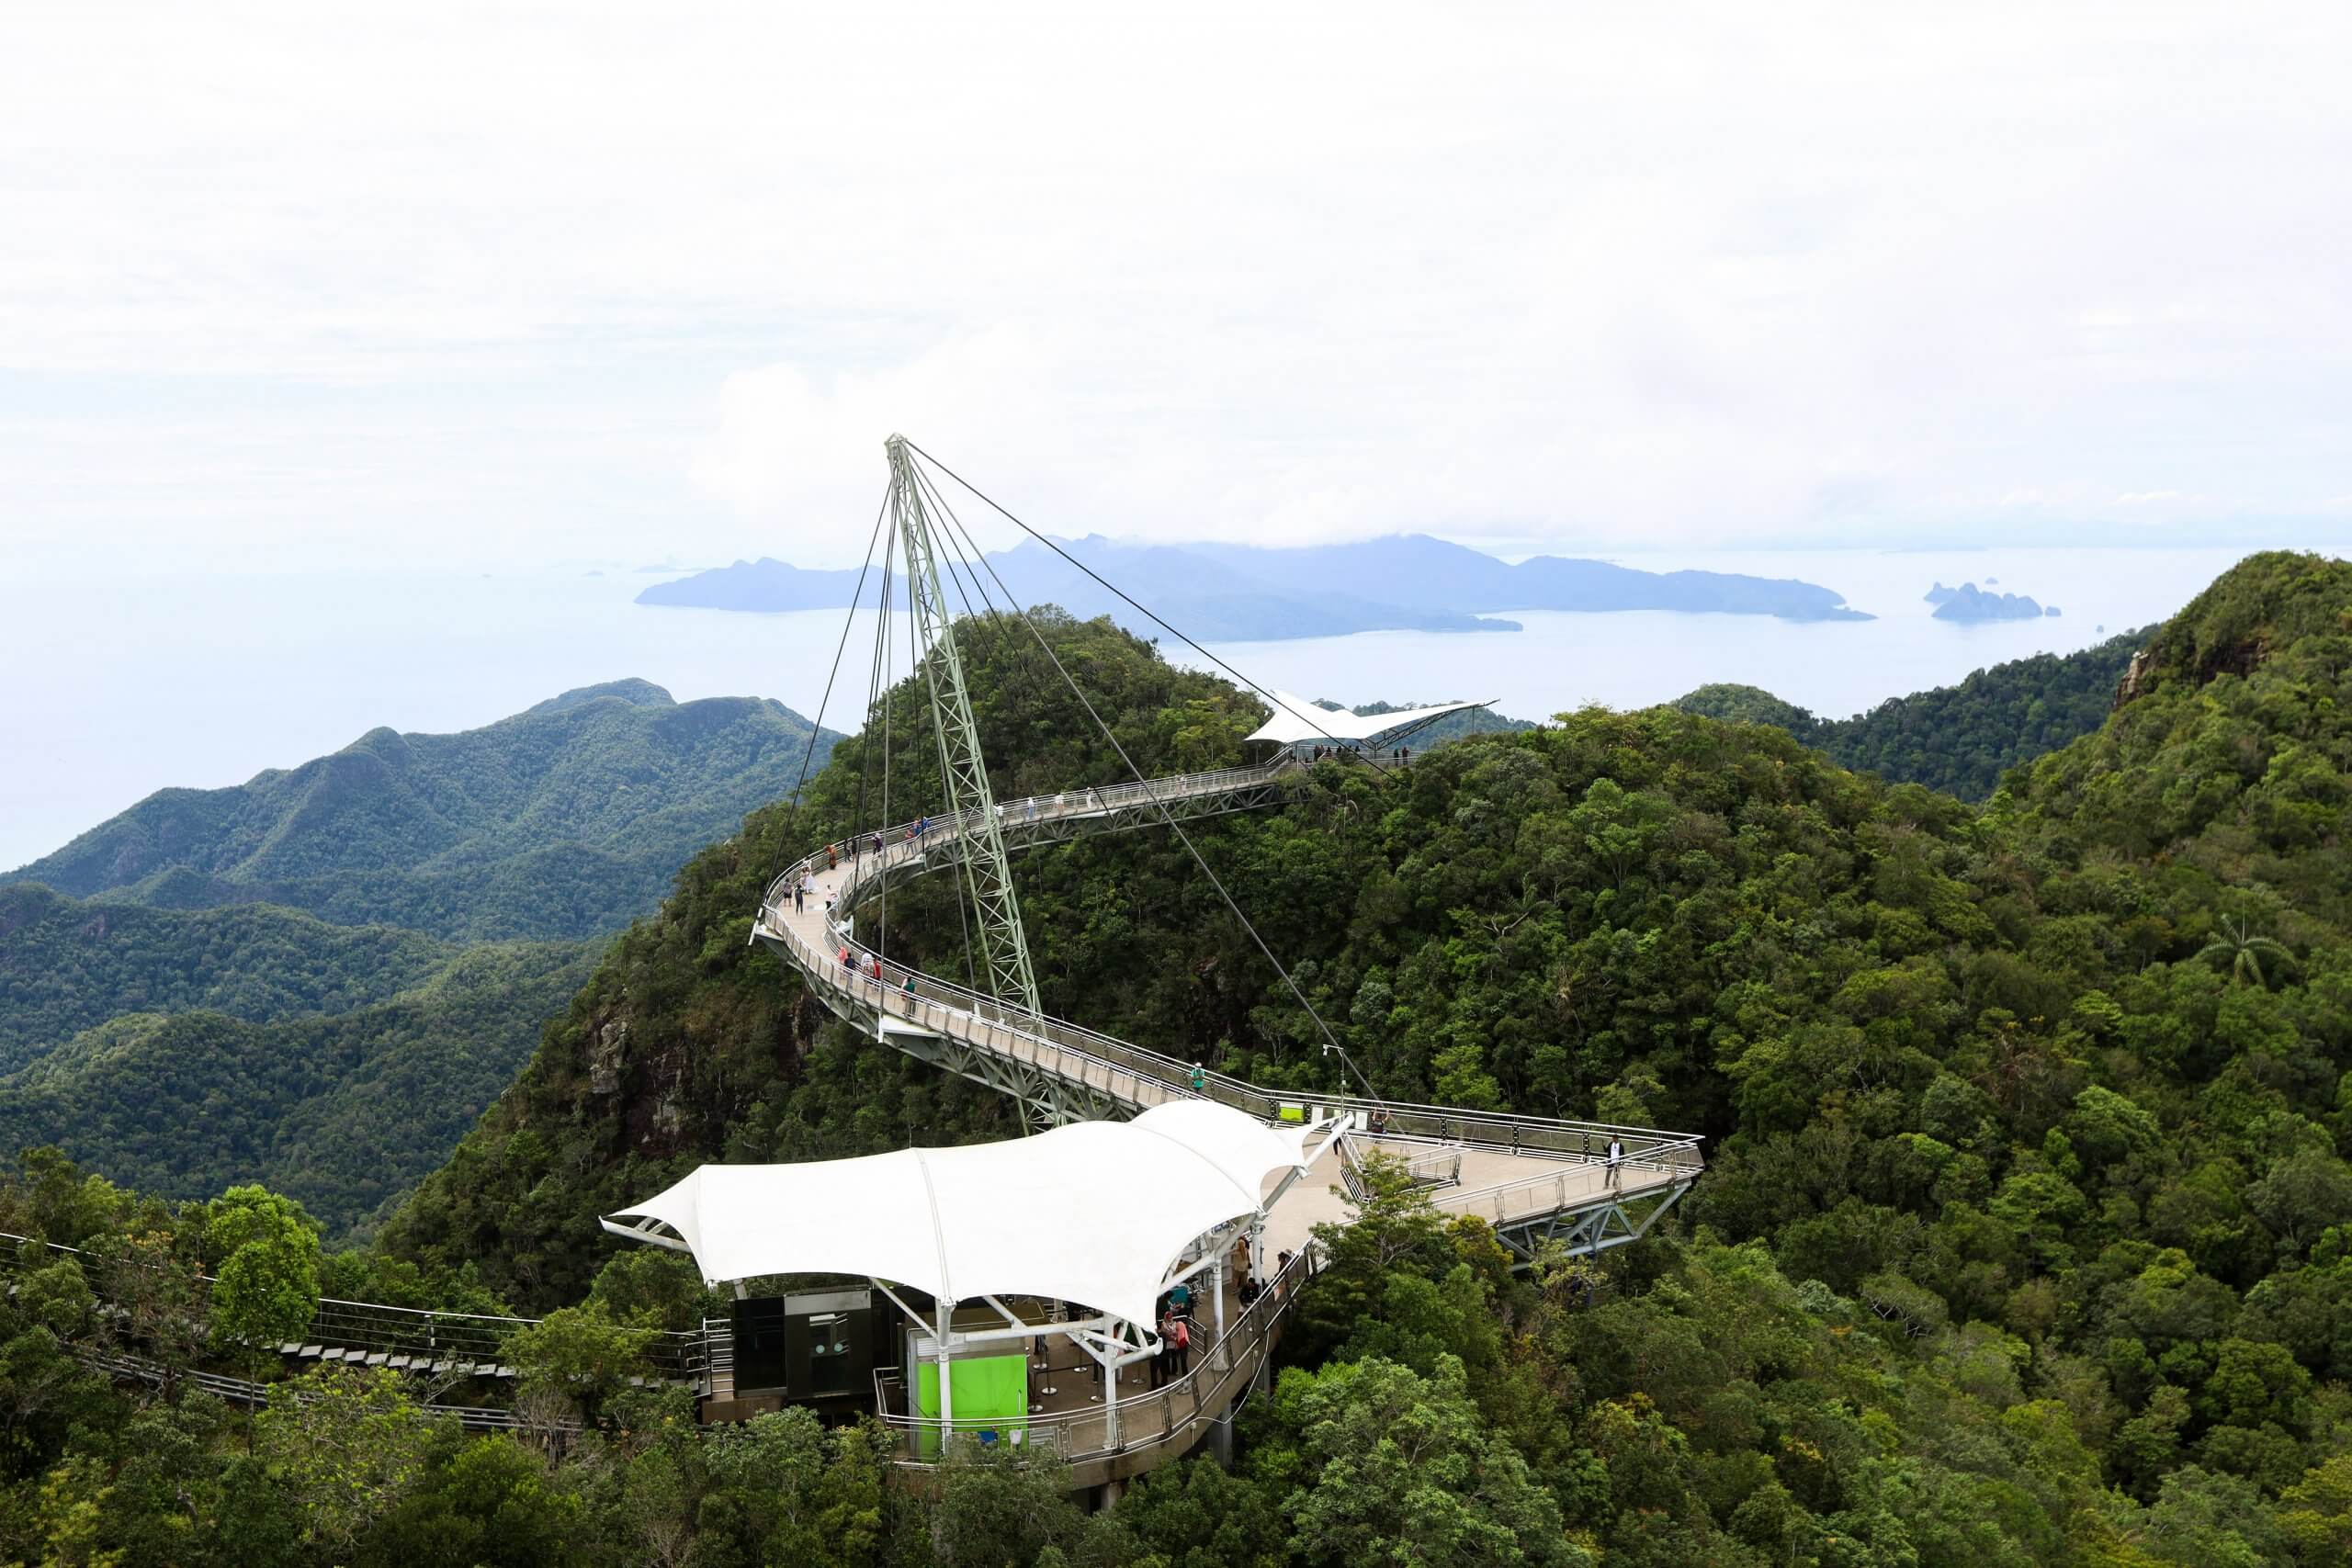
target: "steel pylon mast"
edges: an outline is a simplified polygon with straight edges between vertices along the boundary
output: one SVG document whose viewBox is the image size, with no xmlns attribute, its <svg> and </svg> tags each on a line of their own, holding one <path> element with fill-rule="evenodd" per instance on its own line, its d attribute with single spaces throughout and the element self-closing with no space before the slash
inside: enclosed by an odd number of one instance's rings
<svg viewBox="0 0 2352 1568">
<path fill-rule="evenodd" d="M 1011 876 L 1009 858 L 984 766 L 970 699 L 941 583 L 933 525 L 904 436 L 893 434 L 886 444 L 891 477 L 888 505 L 905 554 L 905 575 L 921 649 L 948 807 L 947 834 L 959 842 L 967 883 L 977 916 L 975 934 L 990 993 L 1001 1003 L 1024 1010 L 1034 1019 L 1042 1015 L 1034 972 Z"/>
</svg>

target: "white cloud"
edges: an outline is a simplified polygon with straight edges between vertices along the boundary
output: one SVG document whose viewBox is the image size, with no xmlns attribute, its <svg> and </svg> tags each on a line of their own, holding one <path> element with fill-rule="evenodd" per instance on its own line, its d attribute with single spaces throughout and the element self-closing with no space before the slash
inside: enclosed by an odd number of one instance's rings
<svg viewBox="0 0 2352 1568">
<path fill-rule="evenodd" d="M 881 437 L 902 428 L 1046 526 L 1291 540 L 1421 527 L 1514 548 L 1903 536 L 2015 514 L 2094 522 L 2165 491 L 2165 521 L 2341 525 L 2352 335 L 2339 259 L 2352 251 L 2352 115 L 2335 81 L 2352 19 L 2316 3 L 2245 17 L 2207 8 L 1356 6 L 1348 13 L 1204 5 L 1155 17 L 1113 7 L 407 6 L 382 14 L 262 3 L 188 8 L 50 6 L 17 11 L 0 56 L 0 552 L 68 560 L 100 538 L 138 558 L 854 558 L 879 492 Z"/>
</svg>

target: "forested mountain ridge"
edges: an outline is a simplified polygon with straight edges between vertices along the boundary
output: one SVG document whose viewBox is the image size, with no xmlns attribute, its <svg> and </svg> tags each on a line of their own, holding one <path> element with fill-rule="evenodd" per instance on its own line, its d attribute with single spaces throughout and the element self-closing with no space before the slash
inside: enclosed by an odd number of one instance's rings
<svg viewBox="0 0 2352 1568">
<path fill-rule="evenodd" d="M 9 876 L 72 894 L 182 909 L 260 901 L 300 908 L 337 924 L 387 923 L 463 940 L 583 937 L 614 930 L 660 898 L 677 865 L 704 844 L 735 830 L 746 810 L 789 791 L 809 746 L 809 722 L 766 698 L 717 698 L 676 705 L 661 687 L 633 680 L 581 689 L 479 729 L 440 736 L 373 729 L 340 752 L 221 790 L 165 789 Z M 822 762 L 834 736 L 818 736 L 815 761 Z"/>
<path fill-rule="evenodd" d="M 424 984 L 455 959 L 462 948 L 422 933 L 384 926 L 338 927 L 298 912 L 259 904 L 187 912 L 72 898 L 34 883 L 0 886 L 0 1073 L 10 1071 L 72 1036 L 123 1014 L 209 1010 L 257 1023 L 302 1014 L 345 1012 Z"/>
<path fill-rule="evenodd" d="M 97 893 L 76 897 L 30 880 L 0 884 L 0 1134 L 11 1146 L 54 1142 L 107 1176 L 175 1199 L 258 1176 L 302 1200 L 338 1233 L 358 1224 L 435 1165 L 526 1058 L 539 1030 L 593 968 L 597 939 L 481 942 L 505 930 L 601 934 L 658 903 L 680 863 L 705 843 L 736 830 L 743 809 L 789 790 L 809 748 L 808 726 L 774 703 L 742 698 L 677 705 L 657 685 L 628 680 L 566 693 L 498 724 L 453 736 L 402 736 L 378 728 L 343 752 L 225 791 L 164 791 L 27 871 Z"/>
<path fill-rule="evenodd" d="M 1544 1492 L 1513 1537 L 1532 1560 L 1625 1562 L 2340 1562 L 2352 1527 L 2352 1170 L 2339 1155 L 2352 1046 L 2352 943 L 2342 829 L 2352 794 L 2352 567 L 2272 554 L 2236 567 L 2153 638 L 2122 705 L 2098 731 L 2018 772 L 1987 808 L 1849 773 L 1782 733 L 1673 711 L 1571 714 L 1547 728 L 1438 748 L 1396 781 L 1331 767 L 1291 807 L 1201 826 L 1193 835 L 1384 1091 L 1702 1129 L 1715 1142 L 1685 1217 L 1698 1231 L 1611 1258 L 1621 1295 L 1588 1308 L 1481 1269 L 1468 1234 L 1398 1270 L 1344 1251 L 1288 1351 L 1323 1368 L 1287 1375 L 1227 1506 L 1295 1525 L 1329 1478 L 1294 1468 L 1321 1394 L 1506 1447 Z M 856 784 L 846 769 L 822 780 L 805 818 L 768 811 L 689 867 L 664 914 L 626 936 L 520 1080 L 385 1233 L 396 1253 L 509 1271 L 501 1287 L 546 1301 L 576 1295 L 599 1261 L 592 1217 L 707 1158 L 788 1158 L 1010 1128 L 1000 1109 L 810 1014 L 791 980 L 741 941 L 766 877 L 831 827 Z M 1040 849 L 1016 868 L 1049 1009 L 1272 1083 L 1321 1079 L 1312 1028 L 1171 844 L 1142 833 Z M 1176 674 L 1105 626 L 1053 629 L 1151 767 L 1199 764 L 1230 729 L 1216 683 Z M 1019 662 L 975 628 L 992 766 L 1047 755 L 1064 784 L 1107 773 L 1047 689 L 1018 696 Z M 927 964 L 959 965 L 945 888 L 893 897 L 893 940 Z"/>
<path fill-rule="evenodd" d="M 2111 709 L 2133 656 L 2155 629 L 2143 627 L 2068 655 L 2041 654 L 1974 671 L 1958 684 L 1889 699 L 1870 711 L 1844 719 L 1823 718 L 1753 686 L 1721 683 L 1702 686 L 1675 701 L 1674 707 L 1724 720 L 1775 725 L 1849 767 L 1975 800 L 1988 798 L 2006 772 L 2097 729 Z"/>
<path fill-rule="evenodd" d="M 594 969 L 597 944 L 579 942 L 481 944 L 453 953 L 419 984 L 345 1010 L 251 1021 L 211 1010 L 124 1014 L 63 1042 L 30 1066 L 0 1080 L 0 1147 L 50 1144 L 117 1181 L 170 1200 L 205 1197 L 256 1180 L 300 1201 L 335 1235 L 346 1234 L 441 1163 L 458 1138 L 524 1064 L 539 1024 L 559 1011 Z"/>
</svg>

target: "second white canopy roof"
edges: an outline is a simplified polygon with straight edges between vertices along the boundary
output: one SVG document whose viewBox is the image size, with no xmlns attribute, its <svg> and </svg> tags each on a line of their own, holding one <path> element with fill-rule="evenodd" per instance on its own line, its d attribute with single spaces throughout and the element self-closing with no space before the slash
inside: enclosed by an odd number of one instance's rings
<svg viewBox="0 0 2352 1568">
<path fill-rule="evenodd" d="M 1285 745 L 1322 739 L 1368 741 L 1391 731 L 1427 722 L 1452 713 L 1485 705 L 1482 702 L 1464 701 L 1426 707 L 1361 716 L 1342 710 L 1325 709 L 1294 694 L 1278 690 L 1273 693 L 1274 712 L 1266 723 L 1246 739 Z"/>
<path fill-rule="evenodd" d="M 1023 1139 L 952 1148 L 911 1149 L 862 1158 L 781 1165 L 705 1165 L 654 1198 L 610 1218 L 616 1228 L 639 1218 L 657 1220 L 687 1246 L 709 1283 L 780 1273 L 834 1273 L 876 1277 L 953 1301 L 1009 1293 L 1069 1301 L 1136 1323 L 1149 1323 L 1169 1267 L 1192 1241 L 1227 1221 L 1258 1213 L 1267 1175 L 1300 1164 L 1306 1128 L 1274 1129 L 1234 1109 L 1198 1100 L 1159 1106 L 1128 1122 L 1080 1122 Z"/>
</svg>

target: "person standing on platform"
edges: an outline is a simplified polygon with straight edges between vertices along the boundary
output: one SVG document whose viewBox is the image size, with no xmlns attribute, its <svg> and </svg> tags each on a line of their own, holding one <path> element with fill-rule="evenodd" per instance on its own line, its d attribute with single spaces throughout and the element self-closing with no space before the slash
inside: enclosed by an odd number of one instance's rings
<svg viewBox="0 0 2352 1568">
<path fill-rule="evenodd" d="M 1197 1060 L 1193 1066 L 1191 1075 L 1191 1088 L 1195 1094 L 1204 1093 L 1205 1087 L 1204 1065 Z"/>
<path fill-rule="evenodd" d="M 1606 1156 L 1607 1176 L 1606 1180 L 1607 1187 L 1611 1190 L 1619 1189 L 1625 1149 L 1622 1137 L 1612 1134 L 1609 1142 Z"/>
</svg>

